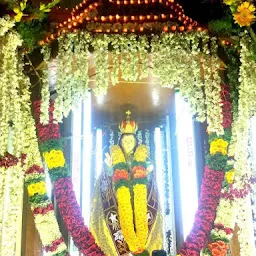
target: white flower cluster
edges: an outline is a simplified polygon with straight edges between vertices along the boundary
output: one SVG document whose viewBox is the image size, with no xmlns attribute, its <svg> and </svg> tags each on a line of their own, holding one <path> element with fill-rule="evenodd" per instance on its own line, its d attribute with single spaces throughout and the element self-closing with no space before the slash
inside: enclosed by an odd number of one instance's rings
<svg viewBox="0 0 256 256">
<path fill-rule="evenodd" d="M 89 80 L 88 67 L 88 63 L 95 62 L 95 83 L 93 87 L 94 92 L 98 95 L 106 93 L 110 81 L 113 86 L 118 82 L 120 77 L 128 81 L 135 81 L 149 76 L 149 66 L 153 68 L 153 75 L 159 78 L 162 86 L 172 88 L 179 88 L 183 96 L 188 99 L 193 113 L 197 113 L 197 121 L 204 121 L 207 116 L 208 131 L 222 134 L 223 130 L 221 125 L 223 120 L 221 109 L 219 66 L 216 50 L 216 42 L 213 40 L 210 45 L 212 46 L 211 50 L 208 49 L 210 38 L 205 32 L 199 33 L 190 32 L 185 33 L 154 35 L 150 42 L 146 36 L 137 37 L 133 35 L 92 35 L 88 33 L 75 34 L 71 34 L 59 38 L 59 52 L 57 57 L 58 65 L 56 90 L 58 95 L 55 102 L 55 107 L 54 116 L 58 123 L 62 121 L 63 116 L 67 116 L 72 107 L 80 101 L 88 88 Z M 88 50 L 91 45 L 94 49 L 93 58 L 88 58 L 89 54 Z M 48 102 L 45 90 L 43 94 Z M 203 45 L 199 42 L 203 41 Z"/>
<path fill-rule="evenodd" d="M 0 18 L 0 37 L 5 35 L 13 26 L 14 28 L 15 22 L 14 18 L 13 20 L 8 14 L 7 16 L 5 16 L 2 18 Z"/>
<path fill-rule="evenodd" d="M 256 251 L 255 250 L 253 238 L 253 232 L 252 215 L 251 202 L 250 198 L 250 194 L 247 195 L 247 196 L 243 198 L 237 199 L 238 208 L 236 209 L 238 210 L 237 215 L 237 223 L 240 228 L 238 232 L 238 235 L 240 247 L 240 255 L 246 256 L 250 256 L 255 255 Z"/>
<path fill-rule="evenodd" d="M 41 94 L 42 102 L 40 110 L 41 110 L 40 121 L 43 124 L 47 124 L 49 121 L 49 108 L 50 98 L 49 83 L 50 85 L 49 79 L 50 57 L 50 48 L 44 46 L 41 51 L 44 57 L 45 68 L 43 69 L 42 82 Z"/>
<path fill-rule="evenodd" d="M 24 178 L 23 174 L 23 170 L 20 161 L 17 165 L 7 168 L 1 167 L 0 170 L 0 225 L 0 255 L 3 256 L 16 255 L 16 245 L 18 232 L 21 228 L 21 221 L 20 216 L 22 216 L 23 194 Z"/>
<path fill-rule="evenodd" d="M 105 95 L 107 92 L 109 81 L 109 60 L 108 43 L 109 45 L 108 37 L 105 35 L 98 35 L 92 43 L 93 49 L 94 47 L 95 68 L 96 72 L 95 77 L 95 86 L 93 90 L 96 96 Z"/>
<path fill-rule="evenodd" d="M 17 56 L 17 48 L 21 46 L 22 42 L 19 35 L 14 32 L 8 32 L 2 37 L 0 37 L 0 74 L 1 72 L 0 81 L 0 110 L 1 108 L 0 117 L 0 155 L 4 155 L 7 150 L 7 144 L 9 131 L 9 127 L 12 127 L 13 133 L 13 146 L 15 151 L 14 154 L 19 155 L 21 151 L 21 149 L 24 139 L 22 125 L 23 127 L 23 121 L 21 113 L 21 107 L 23 99 L 20 93 L 21 87 L 20 89 L 19 62 Z"/>
<path fill-rule="evenodd" d="M 217 44 L 214 38 L 211 39 L 211 51 L 210 53 L 207 44 L 207 43 L 210 40 L 206 37 L 202 39 L 205 41 L 203 45 L 205 55 L 203 61 L 204 82 L 205 96 L 205 104 L 206 104 L 208 131 L 213 132 L 219 135 L 223 134 L 224 130 L 222 124 L 223 117 L 222 112 L 222 105 L 220 91 L 221 93 L 221 80 L 219 74 L 218 75 L 219 69 L 219 63 L 216 50 Z"/>
</svg>

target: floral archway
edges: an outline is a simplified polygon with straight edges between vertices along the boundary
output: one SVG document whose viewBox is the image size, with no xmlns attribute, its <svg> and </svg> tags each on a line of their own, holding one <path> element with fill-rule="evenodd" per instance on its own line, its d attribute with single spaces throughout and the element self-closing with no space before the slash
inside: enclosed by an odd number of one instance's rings
<svg viewBox="0 0 256 256">
<path fill-rule="evenodd" d="M 172 1 L 158 1 L 169 11 L 155 15 L 146 14 L 142 15 L 98 15 L 97 9 L 102 3 L 95 1 L 86 1 L 74 9 L 70 18 L 56 27 L 57 31 L 41 42 L 45 65 L 42 81 L 42 101 L 34 103 L 35 123 L 30 112 L 29 79 L 23 73 L 22 55 L 19 59 L 16 51 L 22 42 L 18 33 L 11 29 L 14 25 L 13 19 L 3 17 L 0 21 L 3 27 L 0 31 L 0 39 L 3 46 L 0 50 L 2 75 L 1 98 L 1 125 L 0 148 L 1 160 L 0 164 L 1 176 L 1 201 L 2 231 L 8 235 L 3 240 L 8 246 L 1 249 L 1 255 L 5 255 L 14 250 L 15 240 L 9 238 L 13 232 L 19 211 L 14 214 L 15 205 L 12 201 L 20 202 L 23 198 L 13 192 L 17 190 L 22 191 L 23 173 L 28 191 L 30 205 L 34 215 L 36 225 L 46 252 L 52 255 L 68 255 L 67 248 L 58 228 L 53 206 L 46 193 L 45 176 L 42 166 L 39 148 L 48 167 L 60 213 L 78 249 L 85 255 L 105 255 L 96 243 L 88 228 L 84 225 L 80 210 L 75 198 L 70 172 L 65 162 L 58 124 L 84 96 L 89 87 L 88 64 L 88 57 L 93 58 L 97 72 L 93 89 L 96 94 L 106 93 L 109 83 L 116 84 L 120 75 L 126 80 L 132 81 L 150 75 L 158 77 L 164 87 L 179 88 L 183 96 L 187 98 L 198 121 L 207 121 L 210 147 L 202 185 L 199 205 L 194 225 L 181 250 L 179 255 L 199 255 L 201 251 L 205 255 L 227 255 L 229 241 L 232 236 L 235 221 L 241 225 L 248 226 L 250 217 L 247 210 L 250 206 L 250 197 L 251 171 L 248 167 L 248 157 L 247 148 L 249 136 L 249 120 L 254 115 L 255 107 L 254 100 L 255 62 L 251 55 L 251 37 L 245 32 L 240 41 L 240 49 L 239 96 L 238 105 L 234 104 L 234 91 L 233 84 L 225 85 L 219 75 L 219 63 L 217 38 L 211 36 L 183 13 L 181 6 Z M 57 77 L 56 90 L 58 95 L 54 102 L 50 101 L 49 83 L 48 78 L 52 51 L 50 42 L 58 37 L 57 68 Z M 239 233 L 242 255 L 251 255 L 252 249 L 247 238 L 250 232 L 244 227 Z M 6 205 L 3 199 L 8 190 L 12 196 L 11 203 Z M 133 4 L 126 1 L 110 1 L 114 6 Z M 2 210 L 4 205 L 9 209 L 7 215 Z M 154 31 L 154 35 L 144 33 L 148 30 Z M 148 4 L 144 2 L 135 4 Z M 82 30 L 85 25 L 86 31 Z M 35 122 L 37 130 L 36 137 Z"/>
</svg>

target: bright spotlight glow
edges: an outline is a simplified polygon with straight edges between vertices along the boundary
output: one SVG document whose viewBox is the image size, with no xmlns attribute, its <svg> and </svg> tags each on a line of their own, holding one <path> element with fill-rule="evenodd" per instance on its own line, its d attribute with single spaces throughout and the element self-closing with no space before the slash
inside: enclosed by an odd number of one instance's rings
<svg viewBox="0 0 256 256">
<path fill-rule="evenodd" d="M 164 188 L 163 183 L 164 185 L 163 178 L 163 157 L 162 159 L 163 154 L 161 133 L 161 129 L 158 127 L 156 127 L 155 130 L 154 134 L 155 150 L 155 158 L 156 174 L 157 184 L 159 196 L 159 199 L 161 211 L 164 211 Z"/>
<path fill-rule="evenodd" d="M 96 172 L 96 179 L 98 178 L 102 170 L 102 166 L 103 162 L 102 157 L 103 157 L 102 142 L 102 129 L 97 129 L 96 132 L 96 162 L 95 166 Z"/>
<path fill-rule="evenodd" d="M 83 141 L 82 146 L 83 144 L 82 151 L 83 158 L 82 179 L 83 183 L 82 196 L 82 214 L 86 225 L 90 224 L 89 223 L 90 215 L 90 203 L 91 185 L 90 187 L 91 181 L 91 165 L 92 143 L 91 121 L 91 94 L 92 93 L 88 92 L 88 98 L 84 101 L 83 106 Z"/>
<path fill-rule="evenodd" d="M 157 106 L 159 103 L 159 93 L 157 89 L 153 89 L 152 92 L 152 101 L 154 106 Z"/>
<path fill-rule="evenodd" d="M 75 183 L 74 189 L 78 203 L 80 204 L 81 198 L 81 188 L 80 184 L 81 176 L 81 147 L 82 127 L 82 104 L 81 101 L 77 108 L 73 110 L 72 117 L 72 160 L 71 164 L 72 168 L 72 179 L 74 185 Z"/>
<path fill-rule="evenodd" d="M 97 102 L 100 106 L 101 105 L 104 103 L 104 95 L 100 95 L 96 97 Z"/>
<path fill-rule="evenodd" d="M 184 238 L 186 238 L 190 231 L 192 227 L 194 220 L 194 216 L 197 209 L 198 203 L 197 178 L 194 148 L 195 148 L 193 126 L 192 117 L 189 105 L 185 102 L 180 93 L 176 92 L 175 94 L 176 116 L 176 124 L 178 151 L 178 161 L 180 181 L 180 186 L 182 213 L 182 218 L 183 230 Z"/>
</svg>

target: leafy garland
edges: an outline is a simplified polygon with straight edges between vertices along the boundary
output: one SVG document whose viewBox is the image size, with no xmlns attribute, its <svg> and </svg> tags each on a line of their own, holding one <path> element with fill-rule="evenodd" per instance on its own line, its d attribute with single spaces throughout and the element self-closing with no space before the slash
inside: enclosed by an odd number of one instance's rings
<svg viewBox="0 0 256 256">
<path fill-rule="evenodd" d="M 126 161 L 123 153 L 120 147 L 116 145 L 111 147 L 111 153 L 113 164 L 113 182 L 115 187 L 118 206 L 118 212 L 120 220 L 120 225 L 124 238 L 128 245 L 130 250 L 136 255 L 143 255 L 146 253 L 145 249 L 148 233 L 147 210 L 147 185 L 146 162 L 148 155 L 148 151 L 145 145 L 139 145 L 134 154 L 134 158 L 135 160 L 133 164 L 131 177 L 130 177 Z M 133 212 L 131 202 L 131 190 L 133 191 L 134 199 L 134 214 Z M 132 188 L 129 187 L 132 180 Z M 133 226 L 135 222 L 136 227 Z"/>
<path fill-rule="evenodd" d="M 217 45 L 215 39 L 210 39 L 209 35 L 205 32 L 196 33 L 192 32 L 172 34 L 167 34 L 155 35 L 150 38 L 133 35 L 104 35 L 81 32 L 76 34 L 70 34 L 62 36 L 58 38 L 59 46 L 57 58 L 58 62 L 57 79 L 56 91 L 58 95 L 56 101 L 54 116 L 57 122 L 61 122 L 64 116 L 66 116 L 73 107 L 73 102 L 78 102 L 82 99 L 89 82 L 88 66 L 81 65 L 72 60 L 79 60 L 80 48 L 79 43 L 85 50 L 83 58 L 84 63 L 89 60 L 89 49 L 94 53 L 96 66 L 95 83 L 93 90 L 97 95 L 106 93 L 109 82 L 109 77 L 113 84 L 117 84 L 120 72 L 124 80 L 136 80 L 140 73 L 140 77 L 146 77 L 148 74 L 148 67 L 152 64 L 153 75 L 159 78 L 162 86 L 172 88 L 181 85 L 180 90 L 183 95 L 187 98 L 192 108 L 193 113 L 197 113 L 197 120 L 204 121 L 206 117 L 210 132 L 215 132 L 219 134 L 223 134 L 223 129 L 221 125 L 222 116 L 221 112 L 220 85 L 220 79 L 218 74 L 219 66 L 217 55 Z M 83 74 L 85 83 L 79 82 L 79 79 L 74 79 L 74 69 L 79 74 Z M 44 107 L 42 115 L 45 116 L 48 114 Z M 109 63 L 112 58 L 112 67 L 109 71 Z M 43 92 L 42 98 L 45 99 L 46 92 Z M 202 77 L 202 70 L 204 70 L 204 77 Z M 206 112 L 204 106 L 208 106 Z M 76 95 L 72 94 L 75 89 Z"/>
<path fill-rule="evenodd" d="M 55 122 L 53 116 L 54 107 L 52 101 L 49 110 L 49 123 L 43 126 L 40 122 L 40 108 L 41 102 L 37 101 L 33 103 L 34 108 L 40 148 L 49 171 L 50 177 L 53 183 L 54 193 L 60 213 L 75 244 L 81 253 L 90 256 L 96 256 L 105 255 L 97 245 L 92 235 L 84 224 L 80 208 L 77 202 L 73 188 L 72 180 L 70 176 L 70 171 L 66 165 L 63 150 L 63 145 L 60 137 L 59 126 Z"/>
<path fill-rule="evenodd" d="M 222 124 L 224 131 L 224 135 L 219 136 L 215 133 L 209 133 L 209 141 L 210 145 L 209 152 L 206 159 L 207 165 L 205 168 L 204 178 L 202 183 L 198 209 L 195 216 L 195 221 L 191 231 L 186 240 L 180 252 L 180 255 L 198 256 L 203 248 L 210 232 L 217 213 L 219 209 L 217 208 L 221 194 L 222 185 L 225 175 L 224 171 L 230 171 L 232 168 L 227 163 L 228 158 L 227 153 L 229 142 L 230 144 L 231 134 L 230 129 L 232 121 L 231 108 L 231 104 L 228 100 L 229 93 L 225 85 L 223 85 L 221 95 L 223 101 L 222 112 L 224 118 Z M 219 246 L 223 242 L 217 241 L 217 245 L 213 243 L 209 243 L 209 251 L 216 251 L 216 246 Z M 226 249 L 226 246 L 222 247 Z M 216 254 L 211 254 L 215 256 Z"/>
</svg>

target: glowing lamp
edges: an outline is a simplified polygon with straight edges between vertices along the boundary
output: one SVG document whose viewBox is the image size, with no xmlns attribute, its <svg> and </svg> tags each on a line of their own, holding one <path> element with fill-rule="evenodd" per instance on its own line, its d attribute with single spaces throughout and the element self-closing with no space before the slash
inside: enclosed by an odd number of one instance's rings
<svg viewBox="0 0 256 256">
<path fill-rule="evenodd" d="M 176 31 L 176 26 L 172 26 L 171 29 L 172 31 Z"/>
<path fill-rule="evenodd" d="M 168 32 L 168 26 L 164 26 L 163 29 L 164 32 Z"/>
<path fill-rule="evenodd" d="M 128 31 L 127 28 L 124 28 L 123 31 L 124 32 L 126 33 Z"/>
<path fill-rule="evenodd" d="M 183 32 L 185 28 L 183 27 L 185 26 L 182 26 L 178 29 L 182 32 Z"/>
<path fill-rule="evenodd" d="M 129 17 L 125 16 L 123 18 L 124 22 L 127 22 L 128 18 Z"/>
<path fill-rule="evenodd" d="M 119 21 L 120 17 L 117 13 L 116 18 L 117 21 L 118 19 Z"/>
<path fill-rule="evenodd" d="M 148 15 L 146 16 L 149 21 L 151 19 L 151 15 Z"/>
<path fill-rule="evenodd" d="M 139 30 L 141 32 L 143 32 L 144 28 L 142 27 L 140 27 Z"/>
</svg>

